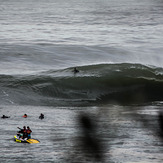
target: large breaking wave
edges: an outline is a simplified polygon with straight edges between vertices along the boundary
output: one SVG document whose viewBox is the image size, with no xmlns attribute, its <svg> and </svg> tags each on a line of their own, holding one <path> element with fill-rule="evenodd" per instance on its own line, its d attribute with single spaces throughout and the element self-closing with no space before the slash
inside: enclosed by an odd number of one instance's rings
<svg viewBox="0 0 163 163">
<path fill-rule="evenodd" d="M 71 67 L 66 69 L 54 70 L 45 71 L 38 74 L 28 75 L 0 75 L 0 100 L 1 104 L 5 104 L 32 105 L 64 106 L 81 106 L 99 104 L 99 105 L 116 103 L 121 104 L 135 104 L 156 101 L 161 101 L 163 98 L 163 69 L 157 67 L 147 66 L 139 64 L 130 64 L 125 63 L 121 64 L 106 64 L 90 65 L 78 67 L 79 73 L 75 74 L 72 72 L 73 68 Z"/>
</svg>

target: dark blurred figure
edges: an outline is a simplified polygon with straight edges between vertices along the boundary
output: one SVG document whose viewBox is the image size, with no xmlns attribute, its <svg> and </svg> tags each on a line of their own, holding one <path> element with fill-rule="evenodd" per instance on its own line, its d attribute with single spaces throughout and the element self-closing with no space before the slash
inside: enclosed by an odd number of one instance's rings
<svg viewBox="0 0 163 163">
<path fill-rule="evenodd" d="M 161 136 L 163 136 L 163 112 L 161 112 L 158 117 L 158 119 L 160 130 Z"/>
<path fill-rule="evenodd" d="M 85 114 L 83 114 L 79 116 L 79 121 L 81 125 L 81 129 L 83 133 L 83 136 L 82 143 L 85 151 L 89 153 L 92 158 L 96 160 L 94 161 L 102 161 L 103 157 L 103 155 L 102 146 L 99 138 L 97 138 L 96 131 L 97 128 L 95 124 L 89 116 Z"/>
<path fill-rule="evenodd" d="M 74 74 L 79 72 L 79 70 L 77 70 L 76 66 L 73 71 L 74 73 Z"/>
<path fill-rule="evenodd" d="M 6 116 L 4 114 L 1 118 L 5 119 L 6 118 L 10 118 L 10 116 Z"/>
<path fill-rule="evenodd" d="M 39 119 L 42 119 L 40 120 L 44 119 L 44 114 L 41 113 L 39 117 Z"/>
<path fill-rule="evenodd" d="M 25 114 L 21 117 L 26 118 L 27 118 L 27 114 Z"/>
<path fill-rule="evenodd" d="M 20 138 L 25 139 L 27 136 L 27 130 L 25 125 L 23 128 L 24 129 L 17 127 L 19 130 L 17 134 L 19 137 Z"/>
</svg>

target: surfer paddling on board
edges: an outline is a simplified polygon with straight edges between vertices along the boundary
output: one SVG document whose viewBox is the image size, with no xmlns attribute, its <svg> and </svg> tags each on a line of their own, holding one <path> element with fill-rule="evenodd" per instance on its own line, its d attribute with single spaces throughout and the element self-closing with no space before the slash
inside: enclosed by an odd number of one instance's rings
<svg viewBox="0 0 163 163">
<path fill-rule="evenodd" d="M 6 118 L 10 118 L 10 116 L 3 115 L 1 118 L 5 119 Z"/>
<path fill-rule="evenodd" d="M 27 118 L 27 114 L 25 114 L 21 117 L 26 118 Z"/>
<path fill-rule="evenodd" d="M 74 74 L 79 72 L 79 70 L 77 70 L 76 66 L 73 71 L 74 73 Z"/>
</svg>

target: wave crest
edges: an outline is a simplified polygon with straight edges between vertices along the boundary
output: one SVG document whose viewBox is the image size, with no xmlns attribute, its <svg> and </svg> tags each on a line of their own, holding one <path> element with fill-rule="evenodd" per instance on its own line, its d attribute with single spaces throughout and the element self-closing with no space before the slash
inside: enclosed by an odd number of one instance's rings
<svg viewBox="0 0 163 163">
<path fill-rule="evenodd" d="M 1 78 L 0 83 L 1 90 L 5 91 L 9 95 L 8 98 L 15 103 L 42 105 L 91 105 L 95 103 L 103 104 L 104 103 L 119 103 L 124 104 L 146 102 L 154 101 L 158 101 L 162 100 L 163 94 L 163 69 L 155 67 L 148 66 L 137 64 L 130 64 L 124 63 L 122 64 L 108 64 L 90 65 L 79 67 L 80 72 L 76 74 L 72 73 L 73 68 L 69 68 L 61 70 L 51 70 L 37 74 L 33 75 L 19 76 L 20 75 L 14 76 L 0 75 Z M 4 93 L 1 93 L 2 98 Z M 5 99 L 5 97 L 0 100 Z"/>
</svg>

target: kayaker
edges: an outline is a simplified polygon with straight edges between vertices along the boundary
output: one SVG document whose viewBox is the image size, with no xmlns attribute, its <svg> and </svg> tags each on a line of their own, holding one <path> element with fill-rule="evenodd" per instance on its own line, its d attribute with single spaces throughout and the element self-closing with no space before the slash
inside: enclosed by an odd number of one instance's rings
<svg viewBox="0 0 163 163">
<path fill-rule="evenodd" d="M 29 126 L 27 126 L 27 131 L 26 129 L 27 134 L 27 138 L 30 139 L 31 137 L 32 130 L 31 130 Z"/>
<path fill-rule="evenodd" d="M 27 130 L 25 125 L 23 128 L 23 139 L 27 137 Z"/>
<path fill-rule="evenodd" d="M 17 135 L 20 137 L 24 138 L 23 139 L 27 137 L 27 130 L 25 125 L 23 128 L 24 129 L 22 129 L 18 127 L 16 128 L 20 129 L 20 130 Z"/>
</svg>

